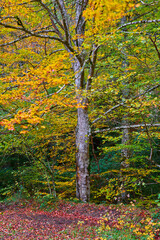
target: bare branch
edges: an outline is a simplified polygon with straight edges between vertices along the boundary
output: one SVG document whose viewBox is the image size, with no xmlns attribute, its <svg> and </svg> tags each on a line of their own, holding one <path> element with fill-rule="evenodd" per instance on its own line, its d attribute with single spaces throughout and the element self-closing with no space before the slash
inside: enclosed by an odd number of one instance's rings
<svg viewBox="0 0 160 240">
<path fill-rule="evenodd" d="M 108 131 L 111 131 L 124 129 L 139 128 L 143 128 L 147 126 L 148 127 L 160 127 L 160 123 L 157 123 L 153 124 L 139 124 L 131 125 L 127 125 L 116 127 L 103 129 L 94 131 L 94 133 L 100 133 Z"/>
<path fill-rule="evenodd" d="M 59 93 L 65 88 L 66 84 L 64 84 L 57 92 L 49 94 L 47 97 L 49 97 L 55 94 L 58 94 Z"/>
<path fill-rule="evenodd" d="M 154 41 L 150 35 L 149 37 L 150 39 L 154 46 L 154 47 L 157 52 L 159 60 L 160 60 L 160 51 L 158 49 L 156 42 L 156 36 Z"/>
<path fill-rule="evenodd" d="M 156 23 L 160 22 L 160 19 L 156 19 L 158 20 L 155 19 L 153 20 L 145 20 L 130 22 L 126 23 L 117 28 L 117 30 L 118 30 L 124 27 L 137 24 L 150 23 Z"/>
<path fill-rule="evenodd" d="M 54 94 L 58 94 L 59 93 L 65 88 L 66 84 L 64 84 L 58 91 L 54 93 L 48 94 L 48 91 L 46 91 L 47 93 L 47 97 L 50 97 L 54 95 Z M 43 113 L 42 117 L 44 115 Z"/>
<path fill-rule="evenodd" d="M 11 86 L 6 88 L 4 92 L 0 93 L 3 95 L 4 94 L 9 90 L 11 90 L 15 88 L 19 87 L 19 85 L 14 85 L 16 86 Z"/>
<path fill-rule="evenodd" d="M 92 56 L 92 60 L 90 61 L 91 65 L 90 68 L 89 77 L 87 81 L 86 88 L 86 90 L 89 90 L 91 88 L 92 78 L 93 78 L 95 69 L 97 56 L 98 50 L 100 47 L 100 45 L 94 47 L 96 48 L 93 50 Z"/>
<path fill-rule="evenodd" d="M 10 42 L 4 43 L 5 44 L 0 44 L 0 47 L 8 46 L 16 43 L 17 42 L 18 42 L 26 38 L 28 38 L 32 36 L 30 35 L 25 35 L 21 36 L 18 38 Z"/>
<path fill-rule="evenodd" d="M 76 27 L 75 29 L 77 34 L 77 30 L 79 26 L 79 25 L 81 21 L 81 25 L 82 27 L 85 23 L 85 19 L 82 19 L 83 13 L 83 12 L 85 9 L 88 3 L 88 0 L 83 0 L 81 4 L 80 5 L 81 10 L 79 11 L 80 13 L 78 16 L 77 14 Z"/>
<path fill-rule="evenodd" d="M 59 93 L 63 90 L 66 85 L 65 83 L 56 93 L 58 94 Z"/>
<path fill-rule="evenodd" d="M 14 29 L 22 31 L 25 30 L 21 27 L 17 27 L 12 25 L 10 25 L 0 22 L 0 25 L 5 27 L 8 28 Z"/>
<path fill-rule="evenodd" d="M 46 38 L 56 40 L 64 44 L 65 44 L 65 41 L 59 38 L 54 36 L 44 35 L 39 34 L 39 32 L 37 32 L 31 31 L 25 28 L 16 27 L 11 25 L 5 24 L 1 22 L 0 21 L 0 25 L 6 27 L 4 28 L 9 28 L 19 30 L 26 33 L 30 34 L 30 36 L 32 36 L 42 38 Z"/>
<path fill-rule="evenodd" d="M 64 51 L 66 49 L 59 49 L 52 51 L 49 55 L 49 56 L 60 51 Z"/>
<path fill-rule="evenodd" d="M 39 4 L 40 2 L 40 4 L 43 8 L 44 9 L 47 11 L 49 16 L 52 23 L 53 28 L 54 26 L 55 31 L 60 38 L 63 39 L 61 32 L 59 30 L 56 25 L 57 21 L 57 20 L 56 18 L 56 23 L 54 22 L 55 18 L 54 14 L 52 12 L 47 6 L 46 4 L 42 3 L 42 1 L 40 0 L 36 0 Z M 60 24 L 61 28 L 64 30 L 63 26 Z"/>
<path fill-rule="evenodd" d="M 16 27 L 11 25 L 5 24 L 1 22 L 0 21 L 0 25 L 6 27 L 4 28 L 9 28 L 19 30 L 28 34 L 31 36 L 39 38 L 45 38 L 55 40 L 62 43 L 71 53 L 73 53 L 76 58 L 77 58 L 81 65 L 82 65 L 82 61 L 78 53 L 74 49 L 68 41 L 62 39 L 55 36 L 45 35 L 39 34 L 39 32 L 37 32 L 31 31 L 25 28 Z M 12 42 L 4 44 L 0 45 L 0 47 L 2 46 L 6 46 L 12 44 Z M 21 40 L 21 39 L 18 38 L 18 39 L 13 42 L 14 43 Z M 29 37 L 28 35 L 27 37 Z"/>
<path fill-rule="evenodd" d="M 145 3 L 144 1 L 140 0 L 140 1 L 143 5 L 148 6 L 154 5 L 159 3 L 159 1 L 157 1 L 149 3 Z"/>
<path fill-rule="evenodd" d="M 56 0 L 56 2 L 58 6 L 61 13 L 63 23 L 65 34 L 66 40 L 68 43 L 69 45 L 71 41 L 70 31 L 69 30 L 68 15 L 66 10 L 65 5 L 63 0 Z"/>
</svg>

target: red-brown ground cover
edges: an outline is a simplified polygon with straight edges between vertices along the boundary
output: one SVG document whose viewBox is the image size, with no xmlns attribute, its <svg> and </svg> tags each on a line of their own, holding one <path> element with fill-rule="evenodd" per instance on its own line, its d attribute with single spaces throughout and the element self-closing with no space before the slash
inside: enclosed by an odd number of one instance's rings
<svg viewBox="0 0 160 240">
<path fill-rule="evenodd" d="M 42 240 L 49 239 L 64 239 L 64 233 L 67 229 L 67 234 L 65 235 L 65 239 L 99 239 L 95 228 L 92 229 L 93 233 L 92 237 L 90 238 L 87 232 L 87 227 L 95 226 L 99 226 L 103 216 L 108 216 L 104 221 L 108 226 L 113 227 L 117 226 L 118 220 L 120 216 L 124 214 L 127 209 L 124 207 L 109 206 L 89 204 L 78 204 L 66 202 L 59 202 L 54 209 L 54 207 L 49 211 L 42 210 L 38 207 L 33 204 L 22 205 L 24 204 L 14 204 L 9 206 L 5 205 L 0 205 L 0 240 L 25 239 L 38 239 Z M 136 219 L 144 219 L 150 214 L 146 211 L 142 210 L 135 210 L 135 212 L 128 211 L 126 216 L 134 219 L 135 213 L 139 218 Z M 82 227 L 82 225 L 85 226 L 85 231 L 86 236 L 80 236 L 76 238 L 71 237 L 69 233 L 74 231 L 73 229 Z M 157 232 L 154 239 L 160 239 Z"/>
</svg>

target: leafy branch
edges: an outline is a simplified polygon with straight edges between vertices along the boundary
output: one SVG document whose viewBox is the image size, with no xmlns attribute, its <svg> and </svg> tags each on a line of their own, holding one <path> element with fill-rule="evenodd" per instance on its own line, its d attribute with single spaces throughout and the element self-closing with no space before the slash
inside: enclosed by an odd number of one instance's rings
<svg viewBox="0 0 160 240">
<path fill-rule="evenodd" d="M 160 88 L 160 84 L 159 84 L 155 86 L 146 90 L 142 93 L 137 95 L 122 102 L 114 106 L 108 110 L 103 114 L 103 116 L 97 118 L 93 121 L 92 122 L 93 125 L 95 123 L 102 119 L 102 117 L 106 115 L 116 109 L 120 107 L 121 106 L 125 105 L 128 100 L 133 100 L 142 96 L 145 95 L 145 94 L 150 92 L 158 88 L 159 86 Z"/>
</svg>

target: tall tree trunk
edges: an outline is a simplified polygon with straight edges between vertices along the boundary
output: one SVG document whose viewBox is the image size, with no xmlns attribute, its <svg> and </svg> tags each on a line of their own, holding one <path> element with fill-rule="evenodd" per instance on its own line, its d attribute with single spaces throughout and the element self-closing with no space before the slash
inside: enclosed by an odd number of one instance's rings
<svg viewBox="0 0 160 240">
<path fill-rule="evenodd" d="M 76 135 L 76 145 L 77 149 L 76 156 L 76 197 L 81 200 L 85 202 L 88 202 L 90 198 L 90 186 L 89 167 L 89 128 L 88 111 L 87 107 L 85 108 L 78 108 L 77 112 L 78 116 L 77 128 Z"/>
<path fill-rule="evenodd" d="M 128 148 L 127 147 L 128 143 L 129 145 L 130 139 L 129 128 L 128 128 L 121 130 L 123 131 L 122 138 L 122 144 L 127 146 L 126 147 L 126 148 L 124 147 L 121 151 L 122 160 L 121 163 L 121 172 L 122 176 L 121 189 L 122 190 L 121 195 L 121 200 L 124 201 L 126 200 L 127 196 L 127 192 L 125 188 L 125 182 L 123 174 L 123 169 L 129 168 L 129 163 L 128 161 L 130 157 L 130 152 Z M 124 99 L 128 99 L 130 94 L 130 90 L 128 87 L 128 81 L 126 80 L 122 83 L 124 87 L 124 88 L 122 92 L 122 95 Z M 127 72 L 126 68 L 127 68 L 129 64 L 128 63 L 128 56 L 127 56 L 125 47 L 123 47 L 123 52 L 122 50 L 123 57 L 124 59 L 122 63 L 122 67 L 127 74 Z M 122 120 L 122 125 L 127 126 L 129 125 L 128 115 L 127 113 L 123 115 Z M 122 25 L 126 23 L 126 16 L 121 19 L 121 23 Z M 124 40 L 126 40 L 126 36 L 124 33 Z"/>
<path fill-rule="evenodd" d="M 79 106 L 77 110 L 77 117 L 76 138 L 76 197 L 82 201 L 87 202 L 89 201 L 90 197 L 90 186 L 89 167 L 90 162 L 89 157 L 89 140 L 90 136 L 89 131 L 90 130 L 88 114 L 88 100 L 87 98 L 83 96 L 84 80 L 84 71 L 80 72 L 81 67 L 79 61 L 75 60 L 73 68 L 74 68 L 75 75 L 76 93 L 77 102 Z"/>
<path fill-rule="evenodd" d="M 88 202 L 90 198 L 90 187 L 89 166 L 90 162 L 89 157 L 89 132 L 90 126 L 89 128 L 88 107 L 88 99 L 83 96 L 83 91 L 86 85 L 84 77 L 84 71 L 85 70 L 81 69 L 85 61 L 84 53 L 81 48 L 84 40 L 83 37 L 85 30 L 85 23 L 83 15 L 83 11 L 86 7 L 88 0 L 76 0 L 76 25 L 75 32 L 79 37 L 74 43 L 81 52 L 80 56 L 80 61 L 76 58 L 73 67 L 75 73 L 75 77 L 76 95 L 79 106 L 77 110 L 77 117 L 76 140 L 76 197 L 84 202 Z"/>
</svg>

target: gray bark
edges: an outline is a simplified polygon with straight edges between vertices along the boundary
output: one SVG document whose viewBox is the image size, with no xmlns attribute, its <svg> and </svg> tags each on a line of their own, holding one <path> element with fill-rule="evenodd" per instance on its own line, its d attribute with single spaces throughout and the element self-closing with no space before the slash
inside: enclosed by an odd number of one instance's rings
<svg viewBox="0 0 160 240">
<path fill-rule="evenodd" d="M 121 198 L 123 201 L 126 200 L 127 194 L 127 192 L 125 188 L 125 182 L 123 178 L 123 169 L 127 168 L 129 167 L 129 163 L 128 161 L 130 157 L 130 152 L 127 146 L 128 145 L 130 141 L 130 135 L 129 133 L 130 129 L 126 128 L 122 130 L 122 144 L 125 145 L 126 145 L 126 149 L 125 146 L 121 151 L 122 160 L 121 163 L 121 179 L 122 177 L 121 184 Z M 126 80 L 122 83 L 124 87 L 122 93 L 123 99 L 127 99 L 129 98 L 130 90 L 127 85 L 128 85 L 128 81 Z M 123 51 L 122 52 L 124 60 L 123 59 L 122 66 L 123 68 L 125 73 L 127 73 L 126 69 L 128 66 L 128 59 L 126 54 L 125 47 L 123 47 Z M 127 113 L 123 115 L 122 120 L 122 126 L 124 125 L 128 126 L 129 124 L 128 115 Z M 125 24 L 126 20 L 126 17 L 124 17 L 121 19 L 121 23 L 122 25 Z M 126 35 L 124 35 L 124 40 L 126 40 Z"/>
<path fill-rule="evenodd" d="M 122 167 L 127 167 L 130 165 L 125 161 L 129 159 L 130 155 L 128 148 L 123 148 L 121 152 L 122 158 L 123 159 L 121 163 Z M 128 99 L 130 94 L 130 89 L 128 87 L 128 81 L 126 80 L 122 83 L 124 87 L 122 93 L 123 99 Z M 127 128 L 125 129 L 123 129 L 122 140 L 122 144 L 126 145 L 128 144 L 130 140 L 129 129 Z M 125 47 L 123 47 L 123 51 L 122 52 L 124 60 L 123 59 L 122 66 L 123 68 L 125 73 L 127 73 L 126 69 L 128 66 L 128 60 L 127 56 L 125 52 Z M 128 114 L 127 113 L 123 115 L 122 122 L 122 126 L 124 125 L 128 126 L 129 124 L 128 118 Z M 124 17 L 121 19 L 121 23 L 122 25 L 125 24 L 126 20 L 126 17 Z M 124 35 L 124 40 L 126 39 L 126 35 Z"/>
<path fill-rule="evenodd" d="M 77 117 L 76 138 L 76 197 L 80 200 L 84 202 L 88 202 L 90 198 L 90 186 L 89 167 L 89 162 L 90 164 L 89 155 L 89 128 L 90 130 L 88 115 L 88 102 L 87 98 L 82 95 L 83 90 L 84 86 L 84 71 L 80 72 L 81 66 L 80 62 L 79 61 L 75 59 L 75 61 L 73 65 L 73 67 L 75 74 L 76 96 L 79 107 L 77 110 Z"/>
<path fill-rule="evenodd" d="M 84 70 L 80 71 L 85 61 L 83 54 L 83 50 L 81 50 L 81 52 L 80 56 L 81 62 L 77 59 L 75 59 L 75 62 L 73 67 L 74 69 L 75 74 L 75 78 L 76 92 L 77 102 L 80 106 L 77 110 L 77 116 L 76 139 L 76 197 L 81 200 L 85 202 L 88 202 L 90 198 L 90 188 L 89 165 L 89 132 L 90 126 L 89 128 L 88 109 L 88 102 L 87 98 L 82 96 L 81 93 L 83 90 L 85 85 L 84 74 Z M 83 11 L 86 6 L 87 1 L 79 0 L 77 0 L 76 5 L 76 27 L 75 31 L 79 36 L 83 36 L 85 30 L 84 19 L 82 15 Z M 83 38 L 78 38 L 75 43 L 78 48 L 80 48 L 81 47 L 83 42 Z"/>
<path fill-rule="evenodd" d="M 130 165 L 125 161 L 128 160 L 130 157 L 130 153 L 128 148 L 123 148 L 121 152 L 121 153 L 123 160 L 121 163 L 122 166 L 126 168 L 127 167 Z M 122 144 L 127 145 L 129 144 L 130 138 L 130 132 L 129 134 L 130 129 L 129 128 L 125 128 L 124 130 L 123 128 L 122 140 Z M 128 119 L 125 118 L 125 115 L 122 122 L 122 127 L 123 125 L 128 126 L 129 124 Z"/>
<path fill-rule="evenodd" d="M 76 145 L 77 149 L 76 156 L 76 197 L 81 200 L 85 202 L 88 202 L 90 198 L 90 186 L 89 167 L 89 129 L 88 112 L 87 108 L 83 109 L 84 108 L 79 108 L 77 112 L 78 114 L 77 130 L 76 135 Z"/>
</svg>

